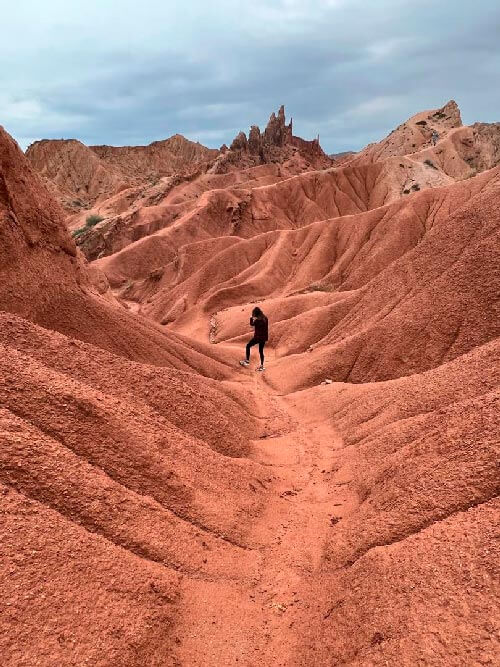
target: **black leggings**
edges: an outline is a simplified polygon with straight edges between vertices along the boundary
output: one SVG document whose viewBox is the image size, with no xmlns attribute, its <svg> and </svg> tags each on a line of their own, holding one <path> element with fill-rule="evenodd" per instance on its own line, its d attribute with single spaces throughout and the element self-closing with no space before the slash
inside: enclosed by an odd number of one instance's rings
<svg viewBox="0 0 500 667">
<path fill-rule="evenodd" d="M 259 341 L 254 338 L 247 343 L 246 348 L 246 358 L 248 362 L 250 359 L 250 351 L 252 346 L 258 344 L 261 363 L 261 365 L 264 365 L 264 348 L 266 341 Z"/>
</svg>

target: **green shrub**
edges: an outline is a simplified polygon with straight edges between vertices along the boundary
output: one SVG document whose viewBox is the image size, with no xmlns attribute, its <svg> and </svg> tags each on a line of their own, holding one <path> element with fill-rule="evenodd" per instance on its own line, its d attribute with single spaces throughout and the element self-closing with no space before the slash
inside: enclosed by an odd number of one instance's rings
<svg viewBox="0 0 500 667">
<path fill-rule="evenodd" d="M 86 219 L 86 223 L 85 227 L 90 228 L 96 225 L 100 222 L 104 220 L 104 218 L 103 217 L 96 214 L 91 214 L 93 215 L 89 215 Z"/>
<path fill-rule="evenodd" d="M 78 238 L 87 231 L 105 219 L 103 217 L 96 214 L 93 214 L 88 216 L 86 220 L 86 224 L 82 227 L 77 229 L 72 232 L 72 237 L 76 239 Z"/>
</svg>

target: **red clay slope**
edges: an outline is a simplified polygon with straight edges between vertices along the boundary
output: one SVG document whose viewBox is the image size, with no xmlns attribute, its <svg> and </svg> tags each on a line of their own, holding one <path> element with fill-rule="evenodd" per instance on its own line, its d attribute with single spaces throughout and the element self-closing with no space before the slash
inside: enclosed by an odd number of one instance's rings
<svg viewBox="0 0 500 667">
<path fill-rule="evenodd" d="M 4 518 L 0 543 L 3 589 L 0 650 L 5 665 L 60 664 L 163 664 L 175 644 L 169 632 L 176 615 L 177 575 L 228 581 L 255 571 L 254 556 L 246 550 L 245 534 L 250 520 L 260 511 L 270 472 L 240 457 L 247 452 L 248 434 L 257 430 L 253 422 L 238 405 L 200 377 L 134 363 L 34 325 L 14 315 L 0 315 L 0 459 L 1 506 Z"/>
<path fill-rule="evenodd" d="M 393 261 L 383 260 L 380 273 L 362 287 L 348 289 L 355 272 L 346 278 L 346 292 L 305 294 L 262 303 L 267 313 L 284 318 L 270 344 L 293 341 L 302 352 L 270 363 L 265 377 L 281 394 L 331 378 L 339 381 L 287 395 L 287 404 L 314 439 L 329 426 L 337 429 L 342 439 L 330 465 L 309 469 L 316 488 L 307 490 L 304 502 L 316 493 L 317 515 L 326 501 L 330 512 L 329 534 L 319 566 L 307 568 L 301 583 L 275 593 L 283 619 L 272 631 L 281 633 L 293 656 L 285 665 L 443 665 L 494 664 L 498 651 L 499 545 L 495 535 L 500 514 L 498 468 L 500 420 L 499 265 L 498 259 L 500 174 L 499 168 L 443 192 L 414 195 L 428 215 L 414 216 L 424 231 L 415 245 Z M 221 336 L 243 318 L 241 307 L 221 313 Z M 309 353 L 303 350 L 318 326 L 324 335 Z M 385 234 L 369 239 L 381 253 Z M 332 322 L 324 312 L 329 306 L 336 311 Z M 295 520 L 292 502 L 286 525 Z M 303 484 L 295 484 L 293 495 L 300 495 Z M 285 452 L 279 451 L 281 466 L 285 465 Z M 434 216 L 439 208 L 450 213 Z M 311 312 L 302 313 L 309 301 Z"/>
<path fill-rule="evenodd" d="M 475 189 L 466 186 L 471 199 L 448 216 L 432 217 L 433 201 L 427 201 L 430 216 L 417 219 L 427 231 L 416 246 L 388 265 L 367 284 L 354 292 L 348 290 L 359 287 L 348 279 L 341 289 L 347 292 L 344 300 L 341 293 L 330 308 L 332 312 L 328 328 L 321 331 L 321 338 L 312 341 L 308 334 L 301 334 L 312 330 L 307 315 L 299 316 L 292 325 L 279 327 L 285 340 L 293 340 L 296 348 L 304 350 L 309 342 L 314 342 L 313 351 L 302 357 L 288 357 L 269 374 L 270 381 L 288 391 L 305 386 L 325 378 L 353 382 L 379 381 L 429 369 L 458 356 L 496 337 L 500 333 L 498 287 L 500 283 L 498 241 L 500 218 L 497 202 L 500 195 L 500 168 L 476 178 Z M 285 371 L 288 365 L 294 369 L 292 373 Z M 429 200 L 430 193 L 421 195 Z"/>
<path fill-rule="evenodd" d="M 413 154 L 318 172 L 246 188 L 229 179 L 216 191 L 184 183 L 186 204 L 172 191 L 157 209 L 158 232 L 98 261 L 121 296 L 166 327 L 169 334 L 161 339 L 160 327 L 116 310 L 103 282 L 100 295 L 93 289 L 88 271 L 51 217 L 43 239 L 29 245 L 6 224 L 14 213 L 20 228 L 38 209 L 15 198 L 15 172 L 7 180 L 2 225 L 24 271 L 32 271 L 23 291 L 15 291 L 16 271 L 10 270 L 4 298 L 12 311 L 64 333 L 66 324 L 44 307 L 30 281 L 55 257 L 56 271 L 43 288 L 58 297 L 80 338 L 90 337 L 88 314 L 97 311 L 117 337 L 132 335 L 145 356 L 149 335 L 154 364 L 184 363 L 219 378 L 240 378 L 242 386 L 135 363 L 139 352 L 115 357 L 112 336 L 105 346 L 98 327 L 94 342 L 108 351 L 47 331 L 10 313 L 0 318 L 4 449 L 0 482 L 10 487 L 4 501 L 23 529 L 5 533 L 13 579 L 5 647 L 10 661 L 33 659 L 33 644 L 48 664 L 72 660 L 97 664 L 229 664 L 338 665 L 493 664 L 496 656 L 493 609 L 498 596 L 494 575 L 498 556 L 493 534 L 498 515 L 499 262 L 498 253 L 500 167 L 452 185 L 404 195 L 399 170 L 413 162 Z M 91 590 L 113 577 L 91 619 L 99 640 L 81 630 L 78 612 L 91 609 L 86 592 L 74 600 L 58 578 L 42 585 L 39 554 L 31 554 L 32 570 L 22 570 L 15 556 L 57 523 L 57 538 L 67 540 L 76 569 L 94 565 Z M 266 374 L 229 370 L 247 333 L 247 312 L 257 301 L 270 316 L 271 335 Z M 55 567 L 62 567 L 54 545 L 45 541 L 40 549 Z M 60 634 L 61 622 L 47 613 L 54 600 L 70 621 Z M 161 226 L 162 211 L 171 215 L 175 205 L 180 215 Z M 22 597 L 30 585 L 40 592 L 33 602 Z M 126 590 L 124 577 L 131 566 L 137 575 Z M 37 626 L 25 612 L 28 604 L 35 606 Z M 454 180 L 443 171 L 434 187 Z M 170 358 L 165 358 L 160 340 L 167 341 Z M 266 430 L 260 431 L 253 416 L 262 418 Z M 109 663 L 97 652 L 106 646 Z M 250 435 L 265 437 L 249 446 Z M 103 539 L 112 551 L 99 550 Z M 178 587 L 172 572 L 183 575 Z M 23 302 L 24 290 L 34 303 Z"/>
<path fill-rule="evenodd" d="M 96 345 L 130 359 L 185 369 L 193 367 L 215 377 L 225 377 L 228 371 L 222 366 L 204 356 L 205 347 L 198 345 L 193 348 L 174 336 L 166 336 L 149 322 L 131 316 L 119 306 L 109 292 L 106 279 L 93 269 L 89 269 L 64 226 L 64 217 L 61 210 L 30 166 L 17 144 L 0 128 L 0 304 L 4 310 L 17 314 L 45 327 Z"/>
<path fill-rule="evenodd" d="M 92 202 L 112 195 L 121 189 L 130 186 L 132 182 L 129 177 L 105 163 L 89 148 L 75 139 L 62 140 L 44 140 L 35 142 L 28 147 L 26 155 L 31 165 L 40 175 L 56 197 L 65 208 L 70 211 L 78 210 L 82 207 L 86 207 Z"/>
<path fill-rule="evenodd" d="M 256 558 L 245 546 L 249 521 L 261 511 L 271 473 L 245 457 L 249 438 L 259 432 L 251 399 L 242 404 L 238 391 L 199 376 L 151 364 L 186 366 L 198 364 L 224 376 L 224 366 L 120 310 L 94 292 L 86 268 L 62 224 L 60 212 L 14 142 L 2 131 L 0 138 L 0 226 L 1 233 L 0 332 L 0 502 L 3 515 L 0 544 L 3 591 L 0 642 L 3 665 L 93 664 L 162 665 L 174 663 L 172 633 L 181 576 L 224 581 L 238 580 L 254 573 Z M 142 365 L 126 359 L 143 356 L 151 363 Z M 51 328 L 76 334 L 71 339 Z M 89 337 L 100 347 L 77 340 Z"/>
<path fill-rule="evenodd" d="M 193 324 L 205 321 L 205 331 L 208 332 L 208 317 L 216 317 L 218 331 L 216 341 L 225 340 L 246 333 L 246 324 L 240 317 L 240 306 L 251 300 L 266 300 L 266 308 L 273 320 L 273 342 L 279 355 L 302 352 L 325 337 L 363 295 L 361 289 L 391 264 L 416 247 L 466 201 L 498 183 L 498 171 L 492 170 L 478 177 L 450 187 L 426 191 L 365 213 L 321 221 L 295 230 L 273 231 L 256 235 L 246 240 L 230 236 L 189 243 L 183 246 L 170 263 L 126 288 L 123 295 L 143 303 L 142 312 L 164 323 L 172 322 L 175 329 L 189 333 Z M 148 257 L 152 265 L 165 251 L 175 252 L 170 246 L 151 245 L 151 254 L 141 254 L 146 240 L 110 258 L 101 260 L 98 265 L 108 271 L 113 284 L 118 285 L 123 276 L 110 270 L 122 267 L 137 279 L 146 267 L 140 259 Z M 212 224 L 216 224 L 215 210 Z"/>
<path fill-rule="evenodd" d="M 337 383 L 295 394 L 289 399 L 311 427 L 332 420 L 344 438 L 343 446 L 326 478 L 331 488 L 356 499 L 346 511 L 342 499 L 332 510 L 332 526 L 321 566 L 304 586 L 312 611 L 297 650 L 301 657 L 296 664 L 409 665 L 443 665 L 494 664 L 498 648 L 494 627 L 499 617 L 494 610 L 500 591 L 498 583 L 500 549 L 494 534 L 500 511 L 499 498 L 500 484 L 497 472 L 500 384 L 500 346 L 497 339 L 433 370 L 385 382 L 356 385 Z"/>
<path fill-rule="evenodd" d="M 159 322 L 176 322 L 195 301 L 201 307 L 199 286 L 207 292 L 228 288 L 223 307 L 244 302 L 251 291 L 259 298 L 271 295 L 277 279 L 290 290 L 297 284 L 304 288 L 309 266 L 313 268 L 310 283 L 325 278 L 325 287 L 338 287 L 346 271 L 351 273 L 352 245 L 360 246 L 359 229 L 384 222 L 354 262 L 358 272 L 364 270 L 367 246 L 374 247 L 367 273 L 398 256 L 398 239 L 408 248 L 422 236 L 422 225 L 416 217 L 442 217 L 479 186 L 467 177 L 498 164 L 498 127 L 492 125 L 480 132 L 476 127 L 451 129 L 435 148 L 422 150 L 417 154 L 373 160 L 367 154 L 366 159 L 341 168 L 306 173 L 269 184 L 210 182 L 207 174 L 187 186 L 179 186 L 177 200 L 175 188 L 163 202 L 137 209 L 131 216 L 103 223 L 88 233 L 82 245 L 89 258 L 102 257 L 94 264 L 105 272 L 117 294 L 136 309 Z M 343 245 L 350 248 L 336 267 L 324 267 L 331 257 L 326 248 L 340 229 L 351 230 Z M 303 233 L 267 235 L 270 231 L 301 228 L 315 221 L 324 221 L 324 229 L 308 230 L 306 243 Z M 311 238 L 319 233 L 322 237 L 315 245 L 324 249 L 318 263 L 314 252 L 307 258 L 293 244 L 311 246 Z M 384 239 L 380 229 L 392 226 L 398 238 L 391 233 L 382 257 L 379 241 Z M 453 184 L 457 178 L 465 187 L 452 189 L 453 196 L 448 197 L 442 187 Z M 408 221 L 404 226 L 406 238 L 402 238 L 396 219 Z M 422 189 L 430 189 L 429 200 L 415 195 Z M 221 187 L 206 191 L 200 183 Z M 372 216 L 350 217 L 373 211 Z M 251 243 L 242 244 L 240 239 L 252 239 Z M 241 297 L 238 301 L 238 283 L 241 287 Z M 395 204 L 381 212 L 380 207 Z M 207 308 L 217 306 L 211 301 Z M 269 271 L 262 271 L 264 263 Z"/>
</svg>

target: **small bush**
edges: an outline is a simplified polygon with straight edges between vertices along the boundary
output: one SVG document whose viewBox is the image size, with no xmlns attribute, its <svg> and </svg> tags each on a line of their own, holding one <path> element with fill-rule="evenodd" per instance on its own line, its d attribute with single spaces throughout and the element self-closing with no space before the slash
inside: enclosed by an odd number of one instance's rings
<svg viewBox="0 0 500 667">
<path fill-rule="evenodd" d="M 432 168 L 437 170 L 437 168 L 433 162 L 429 159 L 425 159 L 427 160 L 424 160 L 424 164 Z"/>
<path fill-rule="evenodd" d="M 103 217 L 96 214 L 92 214 L 87 217 L 85 226 L 77 229 L 72 232 L 72 237 L 76 239 L 78 238 L 87 231 L 105 219 Z"/>
<path fill-rule="evenodd" d="M 89 228 L 93 227 L 99 223 L 100 222 L 104 220 L 104 218 L 103 217 L 96 214 L 91 214 L 93 215 L 89 215 L 86 219 L 86 223 L 85 227 Z"/>
</svg>

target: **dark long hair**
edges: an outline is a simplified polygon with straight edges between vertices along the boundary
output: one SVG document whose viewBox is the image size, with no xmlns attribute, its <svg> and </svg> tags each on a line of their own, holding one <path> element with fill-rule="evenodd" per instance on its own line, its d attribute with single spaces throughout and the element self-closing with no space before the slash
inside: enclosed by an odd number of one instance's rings
<svg viewBox="0 0 500 667">
<path fill-rule="evenodd" d="M 255 307 L 252 312 L 252 317 L 261 319 L 265 317 L 264 313 L 263 312 L 259 307 Z"/>
</svg>

